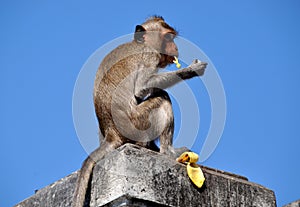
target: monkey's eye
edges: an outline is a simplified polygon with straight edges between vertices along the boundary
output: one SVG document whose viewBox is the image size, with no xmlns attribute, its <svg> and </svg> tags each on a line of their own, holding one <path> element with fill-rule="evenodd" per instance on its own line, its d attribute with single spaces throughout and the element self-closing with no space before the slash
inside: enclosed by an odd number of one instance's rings
<svg viewBox="0 0 300 207">
<path fill-rule="evenodd" d="M 175 35 L 171 33 L 166 33 L 164 36 L 164 40 L 167 41 L 173 41 L 175 37 Z"/>
</svg>

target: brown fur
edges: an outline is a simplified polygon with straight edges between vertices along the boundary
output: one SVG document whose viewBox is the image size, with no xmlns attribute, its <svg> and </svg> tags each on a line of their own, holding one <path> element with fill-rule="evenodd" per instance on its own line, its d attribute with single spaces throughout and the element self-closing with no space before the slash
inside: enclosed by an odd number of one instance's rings
<svg viewBox="0 0 300 207">
<path fill-rule="evenodd" d="M 77 184 L 72 205 L 74 207 L 83 207 L 88 184 L 94 165 L 110 151 L 128 142 L 138 144 L 154 150 L 158 149 L 153 142 L 158 136 L 160 139 L 160 152 L 173 156 L 175 152 L 172 146 L 172 141 L 174 129 L 174 120 L 171 102 L 168 94 L 164 89 L 173 85 L 184 79 L 191 78 L 195 76 L 202 75 L 206 66 L 206 63 L 193 62 L 188 68 L 166 73 L 157 73 L 159 69 L 165 67 L 174 60 L 174 56 L 178 56 L 177 47 L 171 37 L 165 38 L 165 35 L 170 34 L 176 35 L 177 33 L 173 28 L 166 23 L 162 17 L 154 16 L 137 28 L 135 39 L 131 42 L 121 45 L 108 54 L 102 62 L 97 72 L 94 87 L 94 103 L 100 131 L 103 136 L 100 140 L 100 147 L 96 150 L 85 160 L 78 176 Z"/>
</svg>

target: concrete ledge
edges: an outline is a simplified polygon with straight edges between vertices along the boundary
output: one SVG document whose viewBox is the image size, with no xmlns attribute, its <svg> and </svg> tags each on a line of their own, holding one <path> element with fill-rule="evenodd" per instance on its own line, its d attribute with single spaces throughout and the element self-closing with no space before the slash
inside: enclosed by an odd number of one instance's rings
<svg viewBox="0 0 300 207">
<path fill-rule="evenodd" d="M 164 155 L 131 144 L 127 144 L 110 153 L 95 166 L 87 202 L 91 207 L 102 206 L 108 207 L 127 206 L 145 206 L 143 207 L 156 206 L 160 207 L 167 206 L 190 207 L 199 206 L 241 206 L 272 207 L 276 206 L 276 202 L 274 192 L 260 185 L 250 182 L 244 177 L 205 167 L 201 167 L 206 177 L 205 185 L 200 189 L 194 186 L 189 179 L 186 172 L 186 166 L 178 163 L 174 160 Z M 74 191 L 77 173 L 74 173 L 38 191 L 35 195 L 20 203 L 15 207 L 63 207 L 70 206 L 72 196 Z"/>
<path fill-rule="evenodd" d="M 286 205 L 282 206 L 285 207 L 300 207 L 300 200 L 296 200 L 298 201 L 295 201 Z"/>
<path fill-rule="evenodd" d="M 59 180 L 54 183 L 39 190 L 32 196 L 16 205 L 14 206 L 17 207 L 64 207 L 71 206 L 71 202 L 74 190 L 75 190 L 75 186 L 77 177 L 77 172 L 74 173 Z"/>
</svg>

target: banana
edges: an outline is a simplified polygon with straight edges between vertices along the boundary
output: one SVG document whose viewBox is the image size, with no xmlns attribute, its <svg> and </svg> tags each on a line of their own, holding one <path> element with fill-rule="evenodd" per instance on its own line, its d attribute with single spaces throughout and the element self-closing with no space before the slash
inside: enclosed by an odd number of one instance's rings
<svg viewBox="0 0 300 207">
<path fill-rule="evenodd" d="M 175 66 L 179 69 L 181 66 L 181 64 L 179 62 L 177 57 L 175 55 L 174 58 L 175 60 L 172 61 L 177 65 Z"/>
<path fill-rule="evenodd" d="M 203 186 L 205 179 L 204 175 L 201 169 L 196 163 L 198 161 L 198 157 L 199 157 L 196 153 L 192 152 L 183 152 L 176 160 L 176 161 L 187 164 L 187 173 L 192 182 L 199 188 L 200 188 Z"/>
</svg>

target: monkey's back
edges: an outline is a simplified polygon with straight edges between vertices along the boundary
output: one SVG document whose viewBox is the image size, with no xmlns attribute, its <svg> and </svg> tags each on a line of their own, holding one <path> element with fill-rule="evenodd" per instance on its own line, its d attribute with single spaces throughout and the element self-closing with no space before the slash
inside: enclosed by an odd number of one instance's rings
<svg viewBox="0 0 300 207">
<path fill-rule="evenodd" d="M 108 127 L 114 127 L 113 118 L 119 118 L 117 117 L 112 117 L 112 109 L 118 115 L 126 112 L 130 106 L 131 102 L 134 101 L 135 76 L 138 69 L 142 67 L 148 67 L 147 63 L 157 62 L 158 65 L 159 58 L 157 52 L 151 48 L 133 41 L 119 46 L 108 54 L 101 63 L 96 74 L 94 86 L 94 103 L 100 129 L 103 135 Z"/>
</svg>

